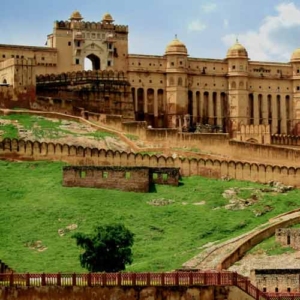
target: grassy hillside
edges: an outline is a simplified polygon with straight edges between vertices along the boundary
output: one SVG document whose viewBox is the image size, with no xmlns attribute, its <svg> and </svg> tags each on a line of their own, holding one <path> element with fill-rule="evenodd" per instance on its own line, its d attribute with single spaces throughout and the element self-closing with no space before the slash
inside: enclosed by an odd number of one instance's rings
<svg viewBox="0 0 300 300">
<path fill-rule="evenodd" d="M 133 265 L 128 268 L 129 271 L 158 271 L 179 268 L 181 264 L 199 252 L 198 247 L 210 242 L 229 238 L 249 230 L 266 221 L 271 217 L 297 207 L 300 199 L 298 189 L 287 194 L 264 194 L 263 199 L 242 211 L 229 211 L 222 207 L 229 202 L 221 196 L 225 188 L 243 186 L 260 186 L 256 184 L 233 181 L 226 182 L 198 177 L 184 178 L 180 187 L 156 186 L 156 192 L 145 194 L 85 188 L 66 188 L 61 186 L 63 163 L 51 162 L 10 162 L 0 161 L 0 259 L 19 272 L 82 272 L 78 257 L 80 252 L 71 236 L 74 231 L 68 232 L 63 236 L 58 235 L 58 230 L 72 224 L 78 224 L 77 231 L 89 233 L 96 224 L 105 224 L 111 222 L 122 222 L 136 235 L 133 249 L 134 257 Z M 148 205 L 150 201 L 163 198 L 174 200 L 173 204 L 162 206 Z M 255 217 L 254 212 L 266 206 L 274 209 L 259 217 Z"/>
<path fill-rule="evenodd" d="M 22 138 L 24 131 L 29 135 L 31 139 L 39 140 L 45 138 L 54 140 L 68 136 L 78 137 L 82 136 L 89 137 L 97 139 L 103 139 L 106 137 L 116 137 L 114 134 L 106 132 L 100 131 L 90 128 L 90 133 L 85 129 L 89 127 L 74 121 L 66 121 L 62 120 L 45 118 L 41 116 L 37 116 L 28 114 L 13 114 L 5 116 L 0 116 L 0 138 Z M 10 123 L 4 123 L 4 121 L 10 121 Z M 77 126 L 74 128 L 72 128 L 72 124 Z M 87 132 L 82 132 L 81 132 L 80 128 Z M 80 130 L 78 133 L 78 129 Z"/>
</svg>

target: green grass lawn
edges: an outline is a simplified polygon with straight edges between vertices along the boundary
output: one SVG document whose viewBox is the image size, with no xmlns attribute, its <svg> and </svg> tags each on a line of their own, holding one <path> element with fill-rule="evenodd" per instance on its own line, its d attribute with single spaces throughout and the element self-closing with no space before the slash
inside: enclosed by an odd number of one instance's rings
<svg viewBox="0 0 300 300">
<path fill-rule="evenodd" d="M 260 185 L 253 183 L 231 181 L 227 182 L 197 177 L 183 178 L 180 187 L 156 186 L 156 191 L 148 194 L 84 188 L 70 188 L 62 187 L 62 163 L 54 162 L 12 162 L 0 161 L 0 259 L 18 272 L 84 272 L 80 266 L 78 256 L 81 250 L 75 245 L 75 240 L 71 238 L 73 232 L 69 232 L 64 236 L 59 236 L 58 230 L 72 224 L 78 224 L 77 231 L 89 233 L 96 224 L 105 224 L 113 222 L 122 222 L 136 235 L 133 250 L 133 264 L 128 267 L 128 271 L 165 271 L 180 268 L 182 263 L 190 259 L 199 252 L 197 248 L 209 242 L 228 239 L 247 231 L 265 222 L 270 218 L 283 212 L 294 209 L 299 206 L 300 199 L 298 189 L 286 195 L 277 195 L 265 194 L 262 201 L 242 211 L 228 211 L 221 207 L 229 202 L 222 197 L 223 190 L 232 187 L 256 187 Z M 162 206 L 151 206 L 146 202 L 162 198 L 174 200 L 173 204 Z M 259 217 L 254 216 L 253 210 L 258 209 L 267 204 L 275 209 Z M 31 248 L 27 245 L 34 245 L 38 240 L 47 250 L 40 252 Z M 205 205 L 194 205 L 203 201 Z"/>
</svg>

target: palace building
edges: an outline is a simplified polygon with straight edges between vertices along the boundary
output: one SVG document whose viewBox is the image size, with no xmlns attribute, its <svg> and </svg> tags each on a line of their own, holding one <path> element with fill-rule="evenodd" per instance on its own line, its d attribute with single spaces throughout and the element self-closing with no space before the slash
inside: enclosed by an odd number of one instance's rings
<svg viewBox="0 0 300 300">
<path fill-rule="evenodd" d="M 270 125 L 271 134 L 299 134 L 300 126 L 300 48 L 292 52 L 290 61 L 286 63 L 251 61 L 245 48 L 237 41 L 227 52 L 223 59 L 189 58 L 187 46 L 176 38 L 167 45 L 161 56 L 128 53 L 128 26 L 116 25 L 110 14 L 105 14 L 100 22 L 85 22 L 80 12 L 74 11 L 68 21 L 55 21 L 52 33 L 48 35 L 46 47 L 36 47 L 9 45 L 0 45 L 0 94 L 4 95 L 3 86 L 8 85 L 18 89 L 37 85 L 38 77 L 49 76 L 57 80 L 58 74 L 79 74 L 84 77 L 82 72 L 85 68 L 84 63 L 86 58 L 90 59 L 94 73 L 122 72 L 127 83 L 130 100 L 132 112 L 131 116 L 137 121 L 145 121 L 153 127 L 164 128 L 179 128 L 191 129 L 198 125 L 208 125 L 224 132 L 237 131 L 241 125 Z M 103 91 L 103 96 L 98 96 L 100 102 L 108 99 L 110 109 L 103 112 L 114 112 L 115 95 L 112 101 Z M 62 97 L 63 93 L 58 92 L 55 97 Z"/>
</svg>

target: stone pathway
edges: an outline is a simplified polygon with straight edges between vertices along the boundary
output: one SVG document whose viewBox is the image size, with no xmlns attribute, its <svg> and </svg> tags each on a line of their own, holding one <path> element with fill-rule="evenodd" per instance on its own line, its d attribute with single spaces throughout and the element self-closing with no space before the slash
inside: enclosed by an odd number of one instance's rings
<svg viewBox="0 0 300 300">
<path fill-rule="evenodd" d="M 228 254 L 241 245 L 251 237 L 255 236 L 260 230 L 273 225 L 283 222 L 287 220 L 291 220 L 295 218 L 300 217 L 300 211 L 293 211 L 287 214 L 279 215 L 278 217 L 270 219 L 269 222 L 261 225 L 255 229 L 245 234 L 222 243 L 205 246 L 201 249 L 205 249 L 201 253 L 193 258 L 187 262 L 183 264 L 183 268 L 192 269 L 197 269 L 208 270 L 217 269 L 219 265 Z"/>
</svg>

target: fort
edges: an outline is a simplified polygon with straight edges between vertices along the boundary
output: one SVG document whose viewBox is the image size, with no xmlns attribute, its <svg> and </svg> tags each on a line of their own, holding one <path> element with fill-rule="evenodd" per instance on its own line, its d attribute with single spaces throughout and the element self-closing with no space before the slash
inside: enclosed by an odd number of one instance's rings
<svg viewBox="0 0 300 300">
<path fill-rule="evenodd" d="M 117 25 L 111 15 L 106 12 L 101 21 L 94 22 L 84 21 L 80 12 L 74 11 L 68 20 L 54 22 L 53 32 L 48 35 L 46 47 L 11 45 L 0 44 L 0 114 L 8 115 L 14 112 L 34 114 L 54 118 L 79 121 L 109 132 L 116 132 L 131 148 L 130 152 L 117 151 L 26 139 L 0 138 L 0 158 L 35 161 L 44 160 L 64 161 L 71 165 L 63 168 L 63 185 L 70 187 L 86 187 L 113 188 L 129 191 L 148 192 L 151 184 L 178 185 L 179 177 L 198 175 L 215 179 L 226 178 L 263 183 L 275 181 L 300 188 L 300 161 L 300 49 L 294 50 L 288 63 L 251 61 L 245 48 L 237 41 L 228 50 L 223 59 L 189 58 L 187 47 L 177 37 L 167 45 L 164 53 L 160 56 L 128 53 L 129 26 Z M 62 299 L 73 297 L 80 299 L 91 299 L 105 297 L 109 299 L 165 299 L 299 299 L 299 269 L 267 269 L 253 270 L 251 280 L 235 273 L 219 271 L 173 273 L 75 274 L 16 274 L 4 263 L 0 262 L 0 299 L 20 299 L 43 298 L 45 294 L 54 299 Z M 218 268 L 222 270 L 226 269 L 256 243 L 274 233 L 273 227 L 261 232 L 228 254 Z M 299 249 L 298 231 L 284 228 L 277 229 L 276 238 L 283 244 Z M 162 151 L 162 155 L 141 154 L 138 146 L 127 138 L 125 134 L 133 134 L 145 141 L 152 142 L 153 146 L 147 150 Z M 86 58 L 92 62 L 92 70 L 86 70 Z M 291 294 L 293 298 L 285 298 L 284 292 Z"/>
</svg>

